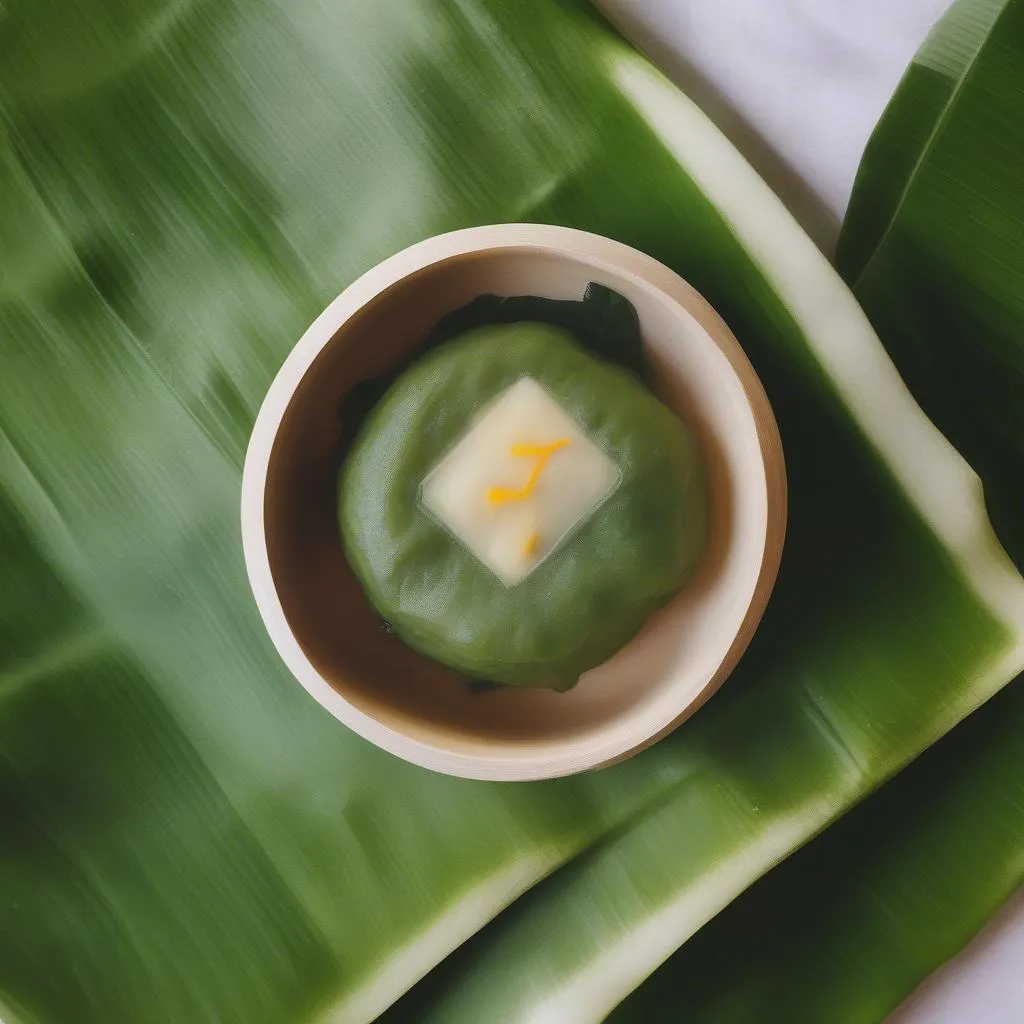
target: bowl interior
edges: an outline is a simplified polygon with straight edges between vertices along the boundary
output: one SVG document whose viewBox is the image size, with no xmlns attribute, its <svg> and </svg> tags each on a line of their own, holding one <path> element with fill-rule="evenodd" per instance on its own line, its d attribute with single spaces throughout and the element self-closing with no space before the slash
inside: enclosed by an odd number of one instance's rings
<svg viewBox="0 0 1024 1024">
<path fill-rule="evenodd" d="M 288 626 L 311 665 L 347 702 L 393 731 L 436 748 L 471 755 L 515 758 L 522 749 L 596 749 L 620 742 L 624 731 L 642 738 L 666 727 L 713 688 L 734 650 L 757 587 L 765 552 L 768 506 L 765 466 L 757 425 L 743 384 L 712 334 L 725 329 L 694 292 L 693 313 L 637 276 L 584 257 L 523 247 L 462 254 L 428 266 L 380 293 L 340 327 L 309 367 L 286 409 L 270 453 L 264 498 L 265 539 L 272 577 Z M 516 689 L 472 692 L 462 677 L 412 651 L 387 631 L 367 601 L 341 550 L 336 513 L 336 478 L 349 436 L 339 410 L 356 383 L 383 374 L 410 354 L 442 315 L 485 293 L 580 298 L 590 280 L 609 286 L 628 297 L 638 311 L 644 342 L 657 375 L 661 397 L 690 425 L 700 439 L 710 479 L 713 527 L 708 551 L 692 581 L 628 646 L 565 693 Z"/>
</svg>

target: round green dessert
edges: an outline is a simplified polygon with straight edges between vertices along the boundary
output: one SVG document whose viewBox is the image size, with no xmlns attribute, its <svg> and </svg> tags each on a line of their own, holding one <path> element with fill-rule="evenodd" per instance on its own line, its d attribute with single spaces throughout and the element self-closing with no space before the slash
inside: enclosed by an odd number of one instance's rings
<svg viewBox="0 0 1024 1024">
<path fill-rule="evenodd" d="M 538 322 L 476 328 L 443 345 L 404 371 L 368 416 L 341 471 L 339 494 L 340 525 L 345 552 L 371 603 L 410 647 L 467 675 L 507 685 L 569 689 L 583 672 L 607 660 L 639 631 L 648 616 L 672 597 L 692 573 L 705 547 L 708 516 L 705 480 L 698 445 L 685 425 L 629 373 L 591 355 L 566 332 Z"/>
</svg>

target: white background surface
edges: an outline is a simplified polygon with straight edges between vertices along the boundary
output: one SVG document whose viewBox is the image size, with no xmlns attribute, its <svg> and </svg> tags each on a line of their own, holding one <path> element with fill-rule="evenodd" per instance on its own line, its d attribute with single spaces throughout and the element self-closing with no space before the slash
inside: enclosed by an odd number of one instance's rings
<svg viewBox="0 0 1024 1024">
<path fill-rule="evenodd" d="M 769 182 L 823 249 L 831 252 L 864 145 L 919 44 L 950 0 L 601 0 L 604 11 L 704 108 Z M 1024 889 L 965 951 L 928 981 L 890 1019 L 888 1024 L 1024 1024 Z M 836 1008 L 836 1023 L 842 1020 L 841 1008 Z"/>
</svg>

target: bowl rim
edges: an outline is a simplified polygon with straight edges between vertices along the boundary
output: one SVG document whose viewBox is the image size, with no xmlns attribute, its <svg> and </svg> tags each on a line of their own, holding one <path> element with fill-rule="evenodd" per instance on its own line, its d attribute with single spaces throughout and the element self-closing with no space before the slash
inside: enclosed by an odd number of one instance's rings
<svg viewBox="0 0 1024 1024">
<path fill-rule="evenodd" d="M 740 344 L 716 311 L 690 284 L 659 261 L 624 243 L 582 230 L 546 224 L 514 223 L 469 227 L 429 237 L 390 256 L 361 275 L 328 304 L 292 348 L 267 391 L 251 433 L 244 464 L 241 491 L 241 534 L 246 572 L 262 621 L 276 650 L 296 680 L 328 712 L 366 740 L 404 760 L 445 774 L 491 781 L 529 781 L 571 775 L 616 763 L 657 742 L 694 713 L 725 681 L 749 643 L 764 612 L 780 567 L 788 511 L 786 472 L 779 429 L 764 389 Z M 725 356 L 753 415 L 765 475 L 766 517 L 761 562 L 746 614 L 718 669 L 706 685 L 670 717 L 580 750 L 573 739 L 489 755 L 458 750 L 414 737 L 354 706 L 318 672 L 293 634 L 273 579 L 265 529 L 265 491 L 274 444 L 292 398 L 310 368 L 346 322 L 376 298 L 406 278 L 459 256 L 514 252 L 578 259 L 631 279 L 690 314 Z"/>
</svg>

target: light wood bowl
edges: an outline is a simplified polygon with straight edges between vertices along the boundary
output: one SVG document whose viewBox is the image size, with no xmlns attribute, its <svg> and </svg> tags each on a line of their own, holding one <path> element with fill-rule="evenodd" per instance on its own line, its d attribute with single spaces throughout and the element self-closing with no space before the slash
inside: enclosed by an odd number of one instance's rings
<svg viewBox="0 0 1024 1024">
<path fill-rule="evenodd" d="M 358 279 L 329 305 L 292 350 L 268 392 L 252 433 L 244 470 L 241 513 L 245 559 L 253 593 L 271 639 L 294 676 L 323 707 L 358 734 L 398 756 L 433 770 L 477 779 L 532 780 L 571 774 L 614 763 L 655 742 L 693 713 L 730 674 L 757 626 L 776 578 L 785 533 L 786 493 L 784 462 L 776 423 L 762 386 L 734 336 L 706 301 L 678 275 L 637 250 L 603 237 L 562 227 L 514 224 L 466 229 L 428 239 L 389 258 Z M 457 674 L 415 653 L 383 629 L 342 554 L 336 515 L 336 480 L 342 442 L 339 406 L 355 382 L 384 373 L 418 344 L 442 316 L 484 293 L 580 298 L 591 280 L 627 296 L 638 311 L 644 342 L 658 378 L 660 395 L 700 438 L 710 479 L 713 523 L 708 551 L 691 582 L 631 643 L 565 693 L 517 688 L 473 694 Z"/>
</svg>

